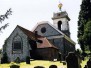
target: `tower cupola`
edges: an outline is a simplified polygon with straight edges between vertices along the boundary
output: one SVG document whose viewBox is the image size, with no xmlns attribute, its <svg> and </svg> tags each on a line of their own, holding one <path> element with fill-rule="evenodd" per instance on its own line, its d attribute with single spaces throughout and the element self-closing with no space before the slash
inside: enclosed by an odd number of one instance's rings
<svg viewBox="0 0 91 68">
<path fill-rule="evenodd" d="M 61 12 L 54 13 L 52 18 L 53 22 L 53 25 L 58 29 L 64 33 L 68 36 L 70 37 L 69 27 L 69 23 L 68 22 L 70 21 L 70 17 L 69 19 L 68 15 L 66 11 L 59 11 Z"/>
</svg>

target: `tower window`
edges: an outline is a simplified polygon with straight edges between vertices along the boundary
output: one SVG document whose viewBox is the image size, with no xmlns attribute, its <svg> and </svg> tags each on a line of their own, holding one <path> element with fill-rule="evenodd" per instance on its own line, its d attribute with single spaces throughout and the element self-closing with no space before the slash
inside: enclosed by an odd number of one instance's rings
<svg viewBox="0 0 91 68">
<path fill-rule="evenodd" d="M 58 29 L 61 30 L 62 26 L 62 21 L 58 21 Z"/>
</svg>

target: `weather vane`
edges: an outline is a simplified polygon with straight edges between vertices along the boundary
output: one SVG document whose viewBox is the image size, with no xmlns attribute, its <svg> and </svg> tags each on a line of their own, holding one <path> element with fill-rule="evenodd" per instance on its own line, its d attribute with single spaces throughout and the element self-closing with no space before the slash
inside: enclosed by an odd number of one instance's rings
<svg viewBox="0 0 91 68">
<path fill-rule="evenodd" d="M 62 6 L 63 6 L 61 2 L 60 4 L 60 0 L 58 6 L 58 7 L 61 12 L 62 10 Z"/>
</svg>

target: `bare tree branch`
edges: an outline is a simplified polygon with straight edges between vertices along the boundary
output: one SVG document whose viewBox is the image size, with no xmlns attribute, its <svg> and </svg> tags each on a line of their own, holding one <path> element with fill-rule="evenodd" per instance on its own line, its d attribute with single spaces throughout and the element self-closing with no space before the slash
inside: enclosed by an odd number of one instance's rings
<svg viewBox="0 0 91 68">
<path fill-rule="evenodd" d="M 0 15 L 0 21 L 1 25 L 4 20 L 10 18 L 7 16 L 12 15 L 12 13 L 11 8 L 8 10 L 7 11 L 4 15 Z M 1 32 L 2 28 L 4 30 L 8 25 L 9 27 L 9 23 L 6 23 L 6 24 L 0 27 L 0 31 L 1 33 L 2 31 Z"/>
</svg>

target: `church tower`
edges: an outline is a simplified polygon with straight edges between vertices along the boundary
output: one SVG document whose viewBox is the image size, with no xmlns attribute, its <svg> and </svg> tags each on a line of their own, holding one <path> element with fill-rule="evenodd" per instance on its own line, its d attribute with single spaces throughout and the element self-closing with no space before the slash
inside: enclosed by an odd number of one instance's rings
<svg viewBox="0 0 91 68">
<path fill-rule="evenodd" d="M 68 16 L 67 12 L 66 11 L 62 11 L 61 9 L 62 7 L 62 3 L 59 3 L 58 7 L 60 11 L 61 12 L 54 13 L 52 18 L 53 22 L 53 25 L 58 29 L 68 36 L 69 38 L 70 36 L 69 25 L 68 21 L 69 23 L 70 19 Z"/>
<path fill-rule="evenodd" d="M 68 16 L 67 12 L 65 11 L 59 11 L 61 12 L 54 13 L 52 18 L 53 22 L 53 25 L 58 29 L 68 36 L 69 38 L 70 36 L 69 25 L 68 21 L 69 23 L 70 19 Z"/>
</svg>

